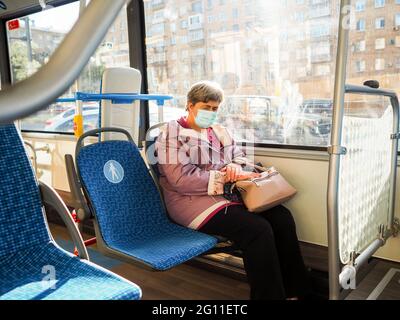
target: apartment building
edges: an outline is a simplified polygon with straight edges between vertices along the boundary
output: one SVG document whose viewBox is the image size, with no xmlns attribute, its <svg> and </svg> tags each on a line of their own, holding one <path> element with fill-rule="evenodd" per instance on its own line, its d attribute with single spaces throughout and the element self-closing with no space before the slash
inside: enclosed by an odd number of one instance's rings
<svg viewBox="0 0 400 320">
<path fill-rule="evenodd" d="M 174 5 L 167 0 L 145 0 L 149 81 L 151 90 L 182 94 L 188 89 L 191 83 L 201 79 L 212 79 L 220 82 L 229 94 L 279 95 L 288 82 L 306 98 L 331 98 L 336 60 L 339 7 L 339 0 L 233 1 L 215 0 L 173 1 Z M 378 79 L 384 87 L 398 90 L 398 73 L 400 66 L 400 0 L 357 0 L 353 5 L 349 53 L 348 82 L 359 84 L 368 79 Z"/>
</svg>

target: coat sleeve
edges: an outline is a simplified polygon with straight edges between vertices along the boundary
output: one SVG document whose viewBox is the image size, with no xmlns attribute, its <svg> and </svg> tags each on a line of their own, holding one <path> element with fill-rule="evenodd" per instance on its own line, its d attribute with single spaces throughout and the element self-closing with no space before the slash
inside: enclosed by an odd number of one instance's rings
<svg viewBox="0 0 400 320">
<path fill-rule="evenodd" d="M 182 145 L 177 137 L 171 138 L 160 135 L 156 142 L 156 149 L 158 156 L 159 163 L 158 164 L 161 175 L 165 177 L 170 187 L 175 191 L 183 195 L 220 195 L 224 193 L 223 189 L 225 177 L 224 173 L 222 173 L 216 170 L 205 170 L 194 164 L 190 163 L 190 158 L 184 145 Z"/>
<path fill-rule="evenodd" d="M 230 130 L 226 129 L 226 134 L 231 144 L 232 152 L 232 158 L 231 162 L 236 163 L 236 162 L 239 163 L 245 162 L 250 163 L 254 162 L 251 159 L 247 158 L 246 154 L 237 144 L 232 135 L 229 131 Z M 244 168 L 245 166 L 243 163 L 242 167 Z"/>
<path fill-rule="evenodd" d="M 170 186 L 177 192 L 184 195 L 220 195 L 224 193 L 223 191 L 225 175 L 219 171 L 213 170 L 207 171 L 198 167 L 198 166 L 191 164 L 159 164 L 160 170 L 167 180 Z"/>
</svg>

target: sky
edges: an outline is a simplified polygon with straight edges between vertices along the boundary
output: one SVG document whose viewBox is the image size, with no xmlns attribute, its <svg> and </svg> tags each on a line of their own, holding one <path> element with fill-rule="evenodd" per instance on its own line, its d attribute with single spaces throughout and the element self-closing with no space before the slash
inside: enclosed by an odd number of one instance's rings
<svg viewBox="0 0 400 320">
<path fill-rule="evenodd" d="M 75 2 L 67 5 L 62 6 L 58 8 L 52 8 L 49 10 L 45 10 L 32 15 L 30 15 L 30 19 L 34 21 L 36 27 L 41 28 L 48 29 L 65 33 L 69 31 L 77 20 L 79 15 L 79 2 Z"/>
</svg>

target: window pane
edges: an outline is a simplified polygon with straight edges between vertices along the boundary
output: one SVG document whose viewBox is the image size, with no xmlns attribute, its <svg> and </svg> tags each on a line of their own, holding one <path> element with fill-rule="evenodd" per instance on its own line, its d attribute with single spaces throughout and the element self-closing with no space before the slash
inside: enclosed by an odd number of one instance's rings
<svg viewBox="0 0 400 320">
<path fill-rule="evenodd" d="M 399 55 L 397 51 L 400 44 L 400 38 L 396 29 L 397 24 L 396 19 L 396 14 L 399 8 L 395 1 L 391 1 L 375 0 L 371 5 L 367 0 L 367 5 L 364 12 L 355 12 L 355 19 L 358 21 L 367 17 L 368 21 L 365 26 L 365 32 L 361 33 L 351 30 L 350 33 L 349 45 L 351 49 L 349 52 L 347 74 L 347 78 L 346 82 L 351 84 L 362 85 L 364 81 L 372 79 L 379 81 L 381 88 L 393 90 L 399 94 L 400 89 L 399 84 Z M 364 50 L 358 50 L 362 41 Z"/>
<path fill-rule="evenodd" d="M 360 12 L 365 10 L 366 0 L 360 0 L 356 1 L 356 11 Z"/>
<path fill-rule="evenodd" d="M 186 94 L 192 84 L 200 80 L 212 80 L 218 82 L 225 90 L 226 98 L 219 112 L 219 122 L 229 127 L 238 140 L 254 140 L 259 143 L 281 143 L 297 145 L 327 146 L 330 134 L 337 34 L 337 15 L 338 1 L 270 1 L 260 0 L 238 1 L 205 1 L 203 12 L 193 7 L 196 2 L 164 0 L 154 8 L 151 1 L 145 1 L 149 90 L 153 93 L 168 93 L 176 98 L 164 108 L 164 121 L 176 119 L 185 114 Z M 167 12 L 162 33 L 153 34 L 154 24 L 151 17 L 161 8 Z M 159 122 L 159 110 L 154 105 L 150 110 L 150 126 Z M 175 24 L 186 27 L 173 29 L 169 26 Z M 177 39 L 173 45 L 171 39 Z"/>
<path fill-rule="evenodd" d="M 380 8 L 385 6 L 385 0 L 375 0 L 375 8 Z"/>
<path fill-rule="evenodd" d="M 7 23 L 7 32 L 10 51 L 10 61 L 12 73 L 12 82 L 16 83 L 30 76 L 46 63 L 77 20 L 79 15 L 79 2 L 74 2 L 69 4 L 36 13 Z M 98 49 L 80 76 L 80 91 L 98 93 L 100 89 L 101 77 L 105 68 L 116 66 L 129 66 L 129 49 L 127 27 L 126 7 L 124 8 L 107 34 L 102 44 Z M 22 129 L 31 131 L 68 132 L 73 132 L 73 120 L 76 108 L 75 103 L 56 103 L 28 118 L 22 120 Z M 98 118 L 99 108 L 98 103 L 83 103 L 84 129 L 94 128 L 98 126 Z M 73 85 L 63 96 L 72 96 L 76 89 Z"/>
<path fill-rule="evenodd" d="M 150 18 L 156 10 L 165 9 L 164 34 L 147 34 L 148 78 L 150 92 L 167 93 L 177 98 L 166 107 L 165 121 L 175 119 L 180 115 L 185 114 L 186 94 L 191 84 L 202 79 L 217 81 L 225 89 L 226 99 L 219 112 L 219 121 L 230 128 L 239 140 L 246 139 L 246 129 L 253 130 L 255 141 L 261 143 L 278 143 L 313 146 L 326 146 L 330 140 L 330 132 L 338 34 L 339 0 L 281 1 L 254 0 L 231 2 L 205 1 L 203 13 L 193 12 L 191 4 L 183 0 L 163 0 L 156 9 L 146 0 L 146 31 L 151 30 L 152 22 Z M 399 1 L 352 1 L 355 18 L 350 32 L 347 83 L 361 85 L 365 80 L 375 79 L 382 83 L 380 87 L 400 91 L 400 62 L 398 26 L 400 20 Z M 194 29 L 170 28 L 171 23 L 178 25 L 183 21 L 190 26 L 190 17 L 199 15 Z M 158 122 L 158 109 L 154 106 L 151 110 L 151 125 Z M 238 17 L 231 14 L 235 8 L 239 13 Z M 176 44 L 171 44 L 170 39 L 176 39 Z"/>
</svg>

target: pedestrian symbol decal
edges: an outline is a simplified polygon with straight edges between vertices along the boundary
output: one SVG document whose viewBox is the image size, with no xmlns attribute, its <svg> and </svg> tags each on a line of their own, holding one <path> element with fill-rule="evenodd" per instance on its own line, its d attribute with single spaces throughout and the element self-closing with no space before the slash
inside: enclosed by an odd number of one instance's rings
<svg viewBox="0 0 400 320">
<path fill-rule="evenodd" d="M 123 180 L 124 176 L 124 170 L 120 163 L 114 160 L 110 160 L 105 164 L 104 169 L 104 174 L 107 180 L 112 183 L 114 184 L 118 184 L 119 183 Z"/>
</svg>

